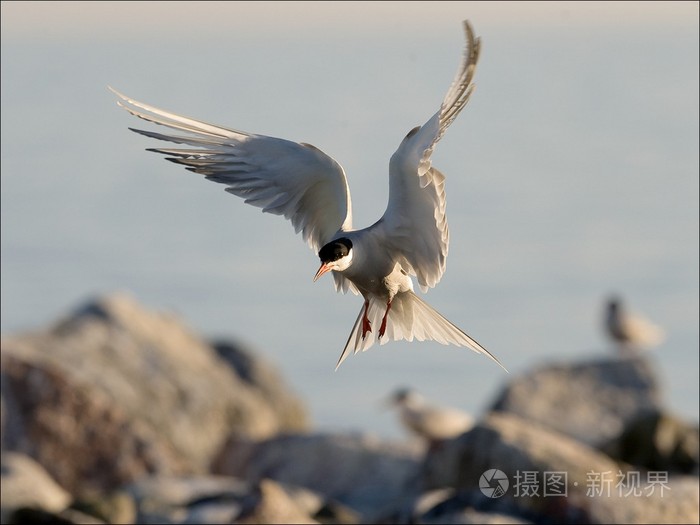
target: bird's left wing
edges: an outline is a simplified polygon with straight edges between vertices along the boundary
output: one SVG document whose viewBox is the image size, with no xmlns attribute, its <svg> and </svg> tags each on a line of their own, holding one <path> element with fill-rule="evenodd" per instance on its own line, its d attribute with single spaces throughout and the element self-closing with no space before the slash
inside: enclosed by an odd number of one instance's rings
<svg viewBox="0 0 700 525">
<path fill-rule="evenodd" d="M 184 165 L 189 170 L 203 175 L 209 180 L 227 185 L 226 191 L 245 199 L 246 203 L 262 208 L 262 211 L 284 216 L 291 221 L 297 233 L 301 232 L 304 239 L 316 252 L 340 230 L 350 229 L 352 220 L 350 194 L 344 170 L 335 160 L 311 145 L 229 129 L 171 113 L 131 99 L 110 88 L 119 97 L 118 104 L 133 115 L 153 123 L 184 132 L 186 134 L 166 134 L 129 128 L 148 137 L 187 146 L 178 148 L 154 148 L 148 150 L 166 155 L 167 160 Z"/>
<path fill-rule="evenodd" d="M 434 147 L 469 100 L 474 87 L 472 80 L 480 52 L 480 40 L 476 38 L 469 23 L 465 20 L 464 27 L 467 43 L 465 54 L 456 76 L 443 101 L 439 111 L 422 126 L 412 129 L 404 139 L 390 160 L 390 185 L 388 206 L 378 226 L 385 228 L 387 240 L 393 252 L 399 254 L 398 262 L 408 271 L 416 276 L 423 291 L 436 285 L 444 274 L 449 241 L 449 234 L 445 211 L 444 175 L 431 166 L 431 157 Z"/>
</svg>

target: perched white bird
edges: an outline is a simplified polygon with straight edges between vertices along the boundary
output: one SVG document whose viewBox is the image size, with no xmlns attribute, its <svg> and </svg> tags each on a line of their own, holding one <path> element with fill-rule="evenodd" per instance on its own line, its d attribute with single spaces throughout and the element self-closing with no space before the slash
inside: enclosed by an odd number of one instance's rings
<svg viewBox="0 0 700 525">
<path fill-rule="evenodd" d="M 468 414 L 460 410 L 449 407 L 442 407 L 430 404 L 418 393 L 411 389 L 401 388 L 394 392 L 389 401 L 391 405 L 398 407 L 400 419 L 403 424 L 409 431 L 431 443 L 456 437 L 470 430 L 474 423 L 473 418 Z"/>
<path fill-rule="evenodd" d="M 649 348 L 658 345 L 664 340 L 665 336 L 663 329 L 641 316 L 625 310 L 619 297 L 612 297 L 607 300 L 605 311 L 605 328 L 608 335 L 614 342 L 618 344 L 621 350 Z"/>
<path fill-rule="evenodd" d="M 467 347 L 500 363 L 486 349 L 428 305 L 414 293 L 411 276 L 416 276 L 423 292 L 439 283 L 445 269 L 449 238 L 445 210 L 445 176 L 430 165 L 433 148 L 466 104 L 474 88 L 472 81 L 481 44 L 466 20 L 464 26 L 467 42 L 466 53 L 456 76 L 439 109 L 426 123 L 411 130 L 391 158 L 389 170 L 389 201 L 385 213 L 375 224 L 363 229 L 353 229 L 350 192 L 343 168 L 333 159 L 312 145 L 225 128 L 171 113 L 134 100 L 115 91 L 119 105 L 138 118 L 186 133 L 174 135 L 129 128 L 145 136 L 189 147 L 157 148 L 148 150 L 166 155 L 167 159 L 226 186 L 226 190 L 266 212 L 284 216 L 320 256 L 321 265 L 313 281 L 331 271 L 337 290 L 363 295 L 364 303 L 337 364 L 336 369 L 350 353 L 366 350 L 378 341 L 383 344 L 390 340 L 430 340 Z"/>
</svg>

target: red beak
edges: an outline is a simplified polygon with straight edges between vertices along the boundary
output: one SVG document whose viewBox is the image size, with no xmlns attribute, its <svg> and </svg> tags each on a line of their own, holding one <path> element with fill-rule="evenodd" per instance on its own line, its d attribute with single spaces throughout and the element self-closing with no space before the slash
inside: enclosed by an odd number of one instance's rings
<svg viewBox="0 0 700 525">
<path fill-rule="evenodd" d="M 325 263 L 323 263 L 318 270 L 313 279 L 313 282 L 315 282 L 324 274 L 331 270 L 330 266 L 329 266 Z"/>
</svg>

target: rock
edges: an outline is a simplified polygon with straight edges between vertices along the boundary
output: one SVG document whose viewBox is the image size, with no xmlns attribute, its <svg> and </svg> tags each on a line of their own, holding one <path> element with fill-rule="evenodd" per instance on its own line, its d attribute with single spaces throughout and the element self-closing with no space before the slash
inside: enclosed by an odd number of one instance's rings
<svg viewBox="0 0 700 525">
<path fill-rule="evenodd" d="M 642 415 L 630 423 L 619 436 L 602 448 L 611 457 L 648 470 L 699 475 L 699 455 L 700 443 L 698 426 L 690 424 L 670 414 L 660 411 Z"/>
<path fill-rule="evenodd" d="M 148 473 L 172 474 L 205 471 L 213 455 L 232 432 L 259 439 L 285 430 L 303 428 L 308 424 L 303 409 L 294 393 L 282 386 L 257 385 L 256 378 L 275 377 L 269 366 L 247 356 L 255 373 L 243 379 L 213 348 L 194 334 L 174 316 L 146 311 L 127 295 L 115 295 L 91 302 L 49 329 L 2 339 L 2 397 L 3 447 L 25 451 L 40 461 L 60 483 L 73 491 L 81 480 L 99 490 L 108 490 Z M 279 406 L 295 408 L 283 417 L 279 417 Z"/>
<path fill-rule="evenodd" d="M 609 495 L 586 498 L 586 510 L 591 524 L 700 524 L 700 506 L 698 477 L 692 476 L 668 476 L 668 482 L 662 485 L 653 485 L 649 483 L 647 477 L 650 472 L 641 472 L 641 481 L 637 495 L 627 493 L 631 487 L 621 491 L 613 485 Z M 660 472 L 662 479 L 666 472 Z"/>
<path fill-rule="evenodd" d="M 630 422 L 646 414 L 656 412 L 661 406 L 660 391 L 652 365 L 643 355 L 624 359 L 603 359 L 580 363 L 547 365 L 512 380 L 500 394 L 492 407 L 493 411 L 511 413 L 540 424 L 593 446 L 601 446 L 620 434 Z"/>
<path fill-rule="evenodd" d="M 361 515 L 352 509 L 335 501 L 328 501 L 312 515 L 313 519 L 323 524 L 347 525 L 361 523 Z"/>
<path fill-rule="evenodd" d="M 106 523 L 124 524 L 133 523 L 137 523 L 137 513 L 136 504 L 134 498 L 125 491 L 121 490 L 118 490 L 107 493 L 94 493 L 85 498 L 74 501 L 72 508 L 86 514 L 100 519 Z"/>
<path fill-rule="evenodd" d="M 69 508 L 57 513 L 55 513 L 40 509 L 25 507 L 17 510 L 10 516 L 9 521 L 3 523 L 22 525 L 26 524 L 41 525 L 71 525 L 75 524 L 86 525 L 104 525 L 105 522 L 76 510 Z"/>
<path fill-rule="evenodd" d="M 41 366 L 4 352 L 3 348 L 2 361 L 2 394 L 8 416 L 3 431 L 3 446 L 9 449 L 25 452 L 43 465 L 58 482 L 76 496 L 81 495 L 84 490 L 106 490 L 153 471 L 175 472 L 184 470 L 184 466 L 170 444 L 149 427 L 138 421 L 134 421 L 116 404 L 100 391 L 72 381 L 66 371 L 54 366 Z"/>
<path fill-rule="evenodd" d="M 547 518 L 566 523 L 575 522 L 583 512 L 579 507 L 580 488 L 586 486 L 587 472 L 617 472 L 617 464 L 599 452 L 568 437 L 511 414 L 493 413 L 476 425 L 473 430 L 430 451 L 424 461 L 423 480 L 425 489 L 452 487 L 469 496 L 463 504 L 482 511 L 489 510 L 512 515 L 528 520 L 538 521 Z M 525 485 L 519 477 L 534 476 L 540 496 L 543 494 L 544 472 L 566 472 L 566 479 L 559 489 L 567 492 L 568 497 L 520 497 L 536 483 Z M 481 485 L 488 481 L 488 487 L 498 488 L 498 475 L 492 478 L 488 475 L 495 469 L 506 476 L 500 484 L 506 492 L 500 496 L 491 489 L 491 494 L 481 492 Z"/>
<path fill-rule="evenodd" d="M 8 451 L 2 452 L 1 465 L 0 503 L 1 523 L 8 523 L 12 521 L 11 515 L 16 511 L 23 508 L 34 509 L 49 513 L 55 513 L 65 510 L 69 505 L 72 499 L 71 495 L 54 481 L 42 466 L 26 455 Z"/>
<path fill-rule="evenodd" d="M 234 478 L 201 474 L 203 475 L 177 476 L 159 475 L 143 478 L 125 487 L 125 491 L 133 497 L 138 510 L 136 523 L 151 524 L 174 523 L 231 523 L 241 513 L 245 501 L 251 498 L 250 494 L 253 488 L 250 484 Z"/>
<path fill-rule="evenodd" d="M 526 525 L 534 522 L 503 514 L 491 512 L 480 512 L 470 508 L 465 508 L 460 510 L 443 513 L 441 512 L 434 516 L 428 515 L 422 517 L 414 523 L 421 525 L 466 525 L 470 524 L 479 525 Z"/>
<path fill-rule="evenodd" d="M 386 443 L 367 435 L 316 434 L 312 435 L 283 435 L 259 442 L 231 438 L 212 464 L 213 472 L 258 482 L 267 477 L 283 484 L 302 486 L 322 495 L 329 501 L 336 501 L 361 514 L 364 521 L 373 522 L 376 517 L 392 512 L 404 497 L 412 493 L 419 463 L 417 449 L 390 443 Z"/>
<path fill-rule="evenodd" d="M 468 502 L 461 501 L 461 494 L 451 488 L 444 488 L 429 491 L 421 495 L 413 505 L 411 516 L 407 519 L 393 520 L 393 522 L 399 521 L 405 523 L 445 525 L 450 524 L 497 524 L 526 524 L 531 522 L 515 517 L 493 512 L 489 513 L 477 511 L 470 507 Z"/>
<path fill-rule="evenodd" d="M 311 524 L 320 523 L 311 518 L 287 493 L 280 485 L 270 479 L 262 479 L 256 492 L 255 503 L 242 511 L 233 523 L 243 525 L 264 525 L 278 523 Z"/>
<path fill-rule="evenodd" d="M 261 399 L 266 400 L 277 420 L 280 428 L 287 432 L 294 432 L 303 431 L 309 428 L 308 417 L 305 407 L 298 397 L 290 394 L 290 390 L 278 370 L 254 351 L 228 341 L 219 340 L 211 343 L 211 345 L 218 355 L 234 369 L 239 377 L 251 390 L 259 395 Z"/>
<path fill-rule="evenodd" d="M 640 523 L 697 522 L 698 478 L 686 479 L 669 478 L 668 473 L 640 471 L 615 461 L 598 451 L 569 437 L 512 414 L 493 412 L 471 431 L 430 451 L 424 462 L 423 485 L 425 489 L 452 487 L 458 492 L 448 514 L 456 513 L 455 507 L 483 512 L 495 512 L 538 523 Z M 654 476 L 670 487 L 661 498 L 661 484 L 653 484 Z M 652 515 L 654 521 L 643 521 Z M 656 487 L 656 495 L 649 492 Z"/>
<path fill-rule="evenodd" d="M 285 486 L 264 478 L 258 483 L 248 483 L 232 477 L 211 475 L 192 475 L 184 477 L 156 476 L 142 479 L 128 486 L 125 490 L 137 501 L 138 513 L 135 522 L 148 524 L 175 523 L 243 523 L 247 524 L 264 523 L 319 523 L 310 517 L 310 510 L 314 512 L 321 506 L 321 498 L 301 488 Z"/>
</svg>

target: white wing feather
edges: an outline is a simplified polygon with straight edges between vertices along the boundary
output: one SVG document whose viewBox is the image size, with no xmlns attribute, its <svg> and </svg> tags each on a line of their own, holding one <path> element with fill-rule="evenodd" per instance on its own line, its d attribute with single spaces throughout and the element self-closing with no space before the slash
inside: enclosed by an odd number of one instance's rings
<svg viewBox="0 0 700 525">
<path fill-rule="evenodd" d="M 405 270 L 416 276 L 423 291 L 438 284 L 444 272 L 449 242 L 449 232 L 445 212 L 445 176 L 431 166 L 431 156 L 435 145 L 466 104 L 474 88 L 472 81 L 480 51 L 480 40 L 476 38 L 469 23 L 464 21 L 467 44 L 465 54 L 456 76 L 442 103 L 440 110 L 422 126 L 414 129 L 406 136 L 390 160 L 390 185 L 388 206 L 380 222 L 385 229 L 388 241 L 399 256 L 398 260 Z"/>
<path fill-rule="evenodd" d="M 167 160 L 186 166 L 188 170 L 204 175 L 209 180 L 227 185 L 226 191 L 244 198 L 246 203 L 262 208 L 262 211 L 284 216 L 291 221 L 297 233 L 301 232 L 304 239 L 316 252 L 340 230 L 349 230 L 352 226 L 351 202 L 349 189 L 343 168 L 333 159 L 312 145 L 247 133 L 210 124 L 165 111 L 131 99 L 112 89 L 119 98 L 118 104 L 133 115 L 153 123 L 186 132 L 188 135 L 171 135 L 129 128 L 147 137 L 184 145 L 190 148 L 154 148 L 148 150 L 167 155 Z"/>
</svg>

